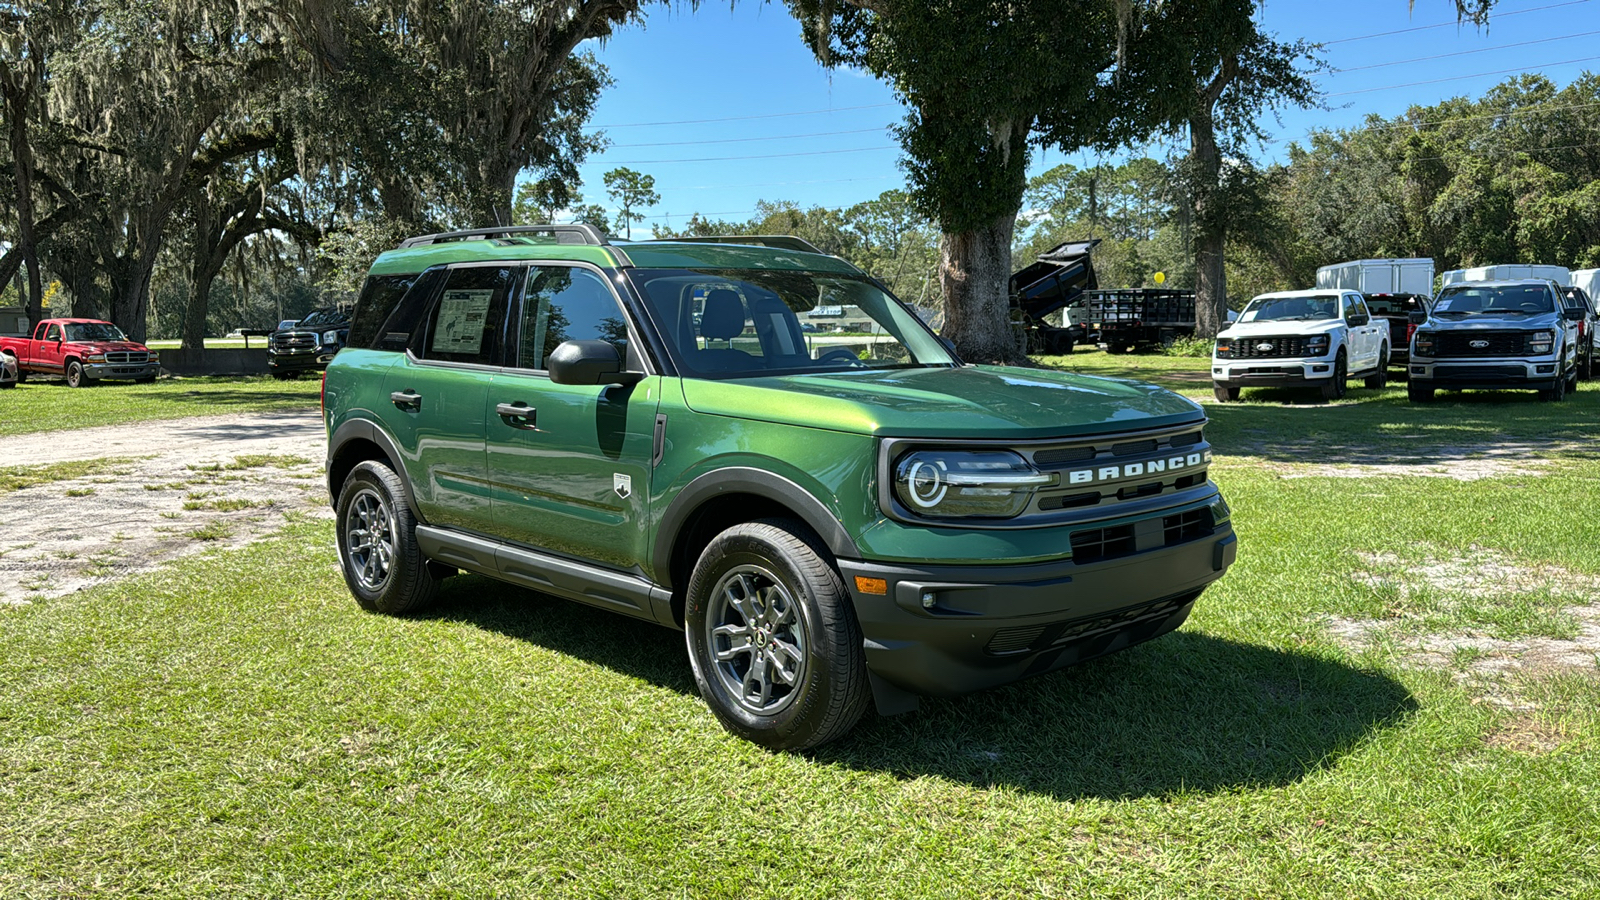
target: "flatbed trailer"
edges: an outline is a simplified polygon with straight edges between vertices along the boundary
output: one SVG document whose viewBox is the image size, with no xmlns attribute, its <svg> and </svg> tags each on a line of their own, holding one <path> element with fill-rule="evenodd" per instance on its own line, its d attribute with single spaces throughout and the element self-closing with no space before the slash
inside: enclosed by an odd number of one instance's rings
<svg viewBox="0 0 1600 900">
<path fill-rule="evenodd" d="M 1093 330 L 1097 332 L 1099 342 L 1112 352 L 1126 352 L 1171 344 L 1176 339 L 1193 335 L 1196 330 L 1195 292 L 1191 290 L 1140 288 L 1085 290 L 1080 300 Z"/>
</svg>

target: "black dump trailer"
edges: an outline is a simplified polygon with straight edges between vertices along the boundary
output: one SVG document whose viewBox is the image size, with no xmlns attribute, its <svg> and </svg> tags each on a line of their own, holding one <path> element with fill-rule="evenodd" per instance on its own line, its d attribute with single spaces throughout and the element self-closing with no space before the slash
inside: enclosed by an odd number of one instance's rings
<svg viewBox="0 0 1600 900">
<path fill-rule="evenodd" d="M 1075 345 L 1086 341 L 1090 335 L 1081 312 L 1063 314 L 1063 326 L 1054 326 L 1046 321 L 1046 316 L 1074 305 L 1086 291 L 1098 287 L 1090 259 L 1091 249 L 1100 241 L 1096 240 L 1065 242 L 1040 255 L 1036 261 L 1015 273 L 1009 281 L 1013 317 L 1020 322 L 1026 341 L 1027 353 L 1063 354 L 1072 352 Z"/>
<path fill-rule="evenodd" d="M 1166 345 L 1181 337 L 1193 336 L 1196 330 L 1196 307 L 1194 291 L 1142 288 L 1085 291 L 1079 301 L 1084 305 L 1089 321 L 1097 325 L 1099 342 L 1112 352 L 1125 352 Z"/>
</svg>

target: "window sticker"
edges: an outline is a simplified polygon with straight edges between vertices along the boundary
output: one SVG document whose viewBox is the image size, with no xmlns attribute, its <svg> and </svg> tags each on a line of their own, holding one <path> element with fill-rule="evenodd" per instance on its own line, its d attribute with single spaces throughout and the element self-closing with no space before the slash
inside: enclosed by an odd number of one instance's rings
<svg viewBox="0 0 1600 900">
<path fill-rule="evenodd" d="M 458 289 L 445 291 L 441 303 L 432 342 L 432 351 L 445 353 L 475 355 L 481 352 L 484 328 L 494 289 Z"/>
</svg>

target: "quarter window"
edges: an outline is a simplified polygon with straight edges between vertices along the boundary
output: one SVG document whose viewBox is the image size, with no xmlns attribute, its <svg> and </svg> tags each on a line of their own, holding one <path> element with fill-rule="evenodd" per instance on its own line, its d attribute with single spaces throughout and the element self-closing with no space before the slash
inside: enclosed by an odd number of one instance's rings
<svg viewBox="0 0 1600 900">
<path fill-rule="evenodd" d="M 530 269 L 519 329 L 517 366 L 524 369 L 545 370 L 550 354 L 562 343 L 569 340 L 604 340 L 617 346 L 620 358 L 627 358 L 628 331 L 626 321 L 609 287 L 601 276 L 588 269 L 569 266 L 538 266 Z"/>
<path fill-rule="evenodd" d="M 443 289 L 430 309 L 421 357 L 430 360 L 468 364 L 497 365 L 501 357 L 501 339 L 514 279 L 514 269 L 488 266 L 471 266 L 451 270 Z"/>
</svg>

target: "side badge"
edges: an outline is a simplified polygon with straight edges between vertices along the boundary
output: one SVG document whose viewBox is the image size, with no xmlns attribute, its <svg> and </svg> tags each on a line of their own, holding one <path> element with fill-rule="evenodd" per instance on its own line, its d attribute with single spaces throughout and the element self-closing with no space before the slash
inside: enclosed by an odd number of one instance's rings
<svg viewBox="0 0 1600 900">
<path fill-rule="evenodd" d="M 619 497 L 625 499 L 631 496 L 632 491 L 631 486 L 631 476 L 618 473 L 614 475 L 613 487 L 616 493 Z"/>
</svg>

